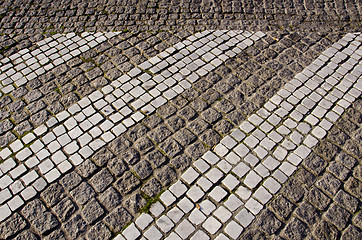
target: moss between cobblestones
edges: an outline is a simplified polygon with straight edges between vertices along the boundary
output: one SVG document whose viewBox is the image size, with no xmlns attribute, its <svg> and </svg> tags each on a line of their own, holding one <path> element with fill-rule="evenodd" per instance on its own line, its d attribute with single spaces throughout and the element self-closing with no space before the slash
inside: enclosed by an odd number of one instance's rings
<svg viewBox="0 0 362 240">
<path fill-rule="evenodd" d="M 142 213 L 149 213 L 149 211 L 152 205 L 153 204 L 159 201 L 159 199 L 161 195 L 165 190 L 163 190 L 153 198 L 149 197 L 148 195 L 141 191 L 140 193 L 143 198 L 147 201 L 147 204 L 143 207 L 141 208 L 139 212 Z"/>
<path fill-rule="evenodd" d="M 0 54 L 3 54 L 6 50 L 10 48 L 12 46 L 6 46 L 0 49 Z M 1 21 L 1 17 L 0 19 Z"/>
<path fill-rule="evenodd" d="M 116 233 L 116 236 L 122 233 L 127 227 L 131 225 L 133 221 L 129 221 L 131 222 L 126 223 L 124 227 L 119 231 L 121 232 Z"/>
<path fill-rule="evenodd" d="M 138 211 L 141 213 L 149 213 L 151 207 L 154 203 L 158 202 L 161 195 L 165 190 L 162 190 L 160 193 L 153 198 L 149 197 L 148 195 L 141 191 L 140 193 L 143 198 L 147 201 L 147 204 Z M 124 225 L 124 226 L 119 232 L 115 233 L 115 237 L 116 236 L 122 233 L 127 227 L 131 225 L 134 221 L 129 221 L 129 222 Z M 166 188 L 168 188 L 167 186 Z"/>
</svg>

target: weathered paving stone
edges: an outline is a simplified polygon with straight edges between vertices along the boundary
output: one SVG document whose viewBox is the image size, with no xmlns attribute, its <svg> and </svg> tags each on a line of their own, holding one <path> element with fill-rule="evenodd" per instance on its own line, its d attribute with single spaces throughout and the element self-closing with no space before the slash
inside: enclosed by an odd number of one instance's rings
<svg viewBox="0 0 362 240">
<path fill-rule="evenodd" d="M 21 240 L 25 240 L 27 239 L 32 240 L 36 240 L 37 238 L 35 234 L 29 231 L 25 231 L 20 234 L 16 236 L 17 237 L 13 239 Z"/>
<path fill-rule="evenodd" d="M 60 181 L 60 182 L 63 186 L 63 187 L 69 191 L 70 191 L 75 188 L 78 184 L 80 184 L 82 179 L 81 178 L 76 172 L 71 172 L 63 177 Z"/>
<path fill-rule="evenodd" d="M 323 239 L 337 239 L 338 235 L 338 230 L 332 225 L 324 220 L 323 220 L 319 222 L 318 222 L 314 229 L 313 234 L 316 238 Z"/>
<path fill-rule="evenodd" d="M 265 210 L 267 211 L 262 212 L 255 224 L 259 226 L 265 233 L 270 235 L 274 233 L 281 227 L 281 223 L 274 215 L 271 211 Z"/>
<path fill-rule="evenodd" d="M 342 237 L 342 238 L 346 239 L 359 238 L 362 236 L 360 229 L 357 228 L 352 225 L 348 226 L 346 230 L 343 232 Z"/>
<path fill-rule="evenodd" d="M 33 221 L 36 217 L 40 215 L 44 212 L 46 211 L 46 209 L 44 205 L 40 200 L 36 199 L 27 204 L 22 210 L 22 215 L 29 221 Z"/>
<path fill-rule="evenodd" d="M 86 223 L 82 218 L 80 214 L 78 214 L 69 220 L 64 224 L 64 228 L 67 232 L 72 238 L 76 238 L 86 230 Z"/>
<path fill-rule="evenodd" d="M 120 206 L 107 215 L 104 220 L 107 225 L 112 229 L 117 232 L 121 230 L 125 225 L 127 223 L 132 219 L 132 217 L 128 211 L 124 208 Z"/>
<path fill-rule="evenodd" d="M 293 202 L 292 204 L 289 200 L 282 196 L 278 196 L 271 204 L 271 208 L 275 214 L 282 218 L 287 219 L 291 212 L 293 211 L 294 207 Z"/>
<path fill-rule="evenodd" d="M 48 212 L 45 212 L 40 215 L 36 217 L 32 223 L 36 230 L 41 234 L 45 234 L 53 229 L 59 225 L 59 223 L 57 219 L 53 214 Z"/>
<path fill-rule="evenodd" d="M 350 195 L 342 190 L 340 190 L 336 195 L 334 200 L 342 206 L 348 210 L 352 213 L 353 213 L 356 211 L 358 204 L 358 200 L 354 197 Z"/>
<path fill-rule="evenodd" d="M 107 169 L 103 169 L 92 177 L 89 182 L 97 192 L 101 192 L 104 190 L 112 183 L 113 179 L 112 175 L 111 175 Z"/>
<path fill-rule="evenodd" d="M 147 201 L 138 193 L 135 194 L 131 196 L 127 199 L 124 200 L 124 203 L 125 207 L 131 211 L 131 213 L 136 214 L 138 213 L 140 209 L 144 207 L 147 203 Z"/>
<path fill-rule="evenodd" d="M 158 181 L 154 178 L 153 178 L 149 180 L 141 189 L 146 195 L 150 197 L 154 197 L 161 191 L 162 187 L 162 186 L 159 181 Z"/>
<path fill-rule="evenodd" d="M 116 207 L 117 206 L 121 203 L 121 196 L 114 188 L 110 187 L 102 193 L 103 194 L 99 196 L 99 200 L 102 205 L 106 207 L 109 211 Z"/>
<path fill-rule="evenodd" d="M 287 182 L 284 188 L 282 191 L 285 197 L 292 201 L 292 202 L 296 202 L 300 201 L 303 197 L 305 193 L 305 189 L 301 186 L 301 183 L 294 180 L 290 180 L 292 181 Z"/>
<path fill-rule="evenodd" d="M 99 218 L 104 212 L 104 211 L 100 204 L 95 200 L 91 200 L 86 204 L 82 210 L 82 215 L 84 220 L 89 224 L 91 224 Z"/>
<path fill-rule="evenodd" d="M 15 235 L 17 233 L 22 231 L 26 226 L 27 225 L 25 221 L 22 217 L 22 216 L 17 213 L 16 213 L 13 215 L 7 220 L 1 223 L 0 227 L 1 229 L 1 238 L 8 238 Z"/>
<path fill-rule="evenodd" d="M 341 207 L 335 204 L 332 204 L 329 208 L 325 215 L 328 220 L 340 230 L 344 229 L 344 228 L 349 220 L 350 216 L 351 216 L 349 212 L 348 214 L 348 211 Z"/>
<path fill-rule="evenodd" d="M 141 179 L 145 179 L 152 174 L 152 168 L 150 163 L 144 160 L 141 160 L 141 161 L 134 165 L 133 168 L 133 169 Z"/>
<path fill-rule="evenodd" d="M 309 230 L 307 226 L 297 218 L 293 218 L 287 225 L 285 229 L 283 231 L 283 235 L 284 235 L 289 239 L 304 239 L 307 235 L 309 232 Z"/>
<path fill-rule="evenodd" d="M 120 156 L 126 163 L 133 165 L 137 163 L 140 159 L 140 154 L 135 149 L 129 148 L 131 149 L 124 151 L 126 152 L 121 153 Z"/>
<path fill-rule="evenodd" d="M 95 195 L 95 192 L 91 186 L 86 182 L 82 182 L 80 185 L 70 192 L 72 196 L 78 204 L 84 204 L 89 200 Z"/>
<path fill-rule="evenodd" d="M 303 165 L 309 169 L 311 171 L 316 174 L 320 174 L 326 167 L 327 166 L 327 162 L 324 159 L 317 155 L 313 153 L 312 154 L 308 156 L 306 160 L 303 161 Z"/>
<path fill-rule="evenodd" d="M 329 173 L 326 173 L 322 176 L 324 177 L 315 184 L 318 186 L 327 193 L 333 196 L 336 194 L 341 184 L 339 180 Z"/>
<path fill-rule="evenodd" d="M 77 167 L 77 170 L 78 172 L 81 176 L 86 178 L 90 176 L 95 172 L 97 168 L 95 164 L 90 160 L 86 160 Z"/>
<path fill-rule="evenodd" d="M 99 222 L 101 223 L 98 223 L 90 229 L 87 233 L 87 239 L 97 239 L 101 240 L 103 239 L 107 239 L 107 240 L 111 238 L 112 234 L 105 224 L 103 222 Z"/>
<path fill-rule="evenodd" d="M 126 164 L 122 161 L 122 159 L 115 157 L 116 158 L 112 158 L 107 164 L 108 169 L 117 177 L 121 176 L 125 171 L 127 168 Z"/>
<path fill-rule="evenodd" d="M 76 206 L 73 202 L 72 200 L 67 197 L 66 197 L 57 204 L 53 209 L 55 213 L 62 222 L 66 221 L 76 210 Z"/>
<path fill-rule="evenodd" d="M 312 225 L 319 220 L 319 214 L 316 208 L 311 205 L 312 204 L 306 203 L 302 203 L 302 205 L 296 209 L 295 213 L 299 218 L 309 225 Z"/>
<path fill-rule="evenodd" d="M 64 189 L 60 184 L 56 183 L 51 185 L 45 190 L 45 191 L 41 193 L 41 197 L 42 197 L 48 206 L 53 206 L 57 203 L 63 198 L 65 197 L 64 190 Z"/>
<path fill-rule="evenodd" d="M 131 192 L 140 184 L 140 180 L 130 172 L 127 172 L 123 174 L 115 184 L 115 187 L 119 190 L 121 194 L 126 194 Z"/>
<path fill-rule="evenodd" d="M 115 156 L 111 151 L 106 148 L 103 148 L 94 155 L 93 155 L 92 159 L 97 163 L 97 165 L 101 167 L 107 164 L 110 160 L 114 158 Z"/>
<path fill-rule="evenodd" d="M 178 155 L 182 150 L 183 149 L 181 145 L 175 140 L 171 138 L 168 138 L 160 144 L 160 148 L 168 155 L 168 157 L 172 158 Z"/>
</svg>

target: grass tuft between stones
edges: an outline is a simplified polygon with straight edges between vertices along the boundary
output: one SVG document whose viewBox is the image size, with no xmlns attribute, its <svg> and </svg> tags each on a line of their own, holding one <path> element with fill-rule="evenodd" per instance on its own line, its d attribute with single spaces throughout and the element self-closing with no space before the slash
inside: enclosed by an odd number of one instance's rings
<svg viewBox="0 0 362 240">
<path fill-rule="evenodd" d="M 149 197 L 148 195 L 141 191 L 140 193 L 143 198 L 147 201 L 147 204 L 143 207 L 141 208 L 139 212 L 142 213 L 149 213 L 150 209 L 152 205 L 153 204 L 159 201 L 159 199 L 161 195 L 165 190 L 162 190 L 161 192 L 157 194 L 154 198 Z"/>
</svg>

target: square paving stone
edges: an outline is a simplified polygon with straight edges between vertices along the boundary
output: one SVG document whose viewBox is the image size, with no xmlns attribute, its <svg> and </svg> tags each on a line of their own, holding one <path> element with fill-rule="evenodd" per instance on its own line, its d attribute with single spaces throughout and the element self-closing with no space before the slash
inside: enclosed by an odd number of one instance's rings
<svg viewBox="0 0 362 240">
<path fill-rule="evenodd" d="M 76 211 L 76 205 L 72 202 L 70 198 L 66 197 L 56 205 L 53 209 L 55 213 L 59 218 L 60 220 L 64 222 L 65 221 Z"/>
<path fill-rule="evenodd" d="M 207 178 L 214 183 L 215 183 L 221 179 L 224 175 L 220 170 L 216 168 L 212 168 L 206 175 Z"/>
<path fill-rule="evenodd" d="M 102 222 L 98 223 L 90 229 L 87 233 L 87 239 L 90 240 L 101 240 L 110 239 L 112 235 L 112 234 L 106 225 Z"/>
<path fill-rule="evenodd" d="M 101 206 L 95 199 L 92 200 L 86 204 L 82 210 L 82 215 L 85 220 L 88 224 L 91 224 L 95 222 L 104 212 L 103 208 Z"/>
<path fill-rule="evenodd" d="M 218 209 L 213 212 L 213 215 L 219 219 L 222 223 L 224 223 L 229 219 L 230 219 L 231 216 L 232 218 L 232 213 L 223 206 L 220 206 Z"/>
<path fill-rule="evenodd" d="M 179 235 L 184 239 L 191 235 L 191 234 L 195 229 L 189 221 L 185 220 L 183 220 L 178 226 L 175 231 Z"/>
<path fill-rule="evenodd" d="M 225 228 L 225 233 L 229 235 L 232 239 L 237 239 L 243 231 L 245 229 L 234 221 L 231 221 Z"/>
<path fill-rule="evenodd" d="M 174 223 L 166 216 L 164 215 L 160 217 L 156 222 L 157 226 L 165 233 L 169 232 L 174 226 Z"/>
<path fill-rule="evenodd" d="M 329 207 L 329 208 L 325 215 L 328 220 L 332 222 L 332 224 L 336 226 L 340 231 L 345 228 L 351 216 L 351 214 L 346 210 L 338 205 L 334 203 Z"/>
<path fill-rule="evenodd" d="M 237 197 L 235 196 L 237 195 L 231 194 L 227 200 L 228 201 L 225 201 L 224 205 L 232 212 L 233 212 L 239 208 L 241 206 L 245 204 Z"/>
<path fill-rule="evenodd" d="M 244 208 L 236 215 L 235 219 L 245 228 L 250 225 L 250 224 L 254 219 L 255 217 L 249 212 Z"/>
<path fill-rule="evenodd" d="M 203 197 L 205 193 L 198 187 L 197 186 L 193 186 L 187 191 L 186 195 L 194 202 L 197 202 L 199 200 Z"/>
<path fill-rule="evenodd" d="M 87 183 L 86 182 L 82 182 L 80 185 L 70 192 L 72 196 L 78 204 L 84 204 L 90 199 L 95 196 L 95 192 L 91 186 Z"/>
<path fill-rule="evenodd" d="M 128 222 L 132 220 L 132 216 L 126 209 L 121 206 L 120 206 L 114 210 L 107 215 L 104 219 L 105 223 L 113 230 L 117 232 L 119 232 Z"/>
<path fill-rule="evenodd" d="M 90 179 L 90 183 L 94 188 L 97 192 L 101 192 L 104 190 L 112 183 L 113 179 L 112 175 L 111 175 L 107 169 L 102 169 L 101 171 L 96 174 Z"/>
<path fill-rule="evenodd" d="M 54 215 L 49 212 L 45 212 L 37 217 L 32 223 L 36 230 L 41 234 L 45 234 L 55 228 L 59 225 L 59 223 L 57 219 Z"/>
<path fill-rule="evenodd" d="M 64 190 L 62 186 L 60 184 L 56 183 L 51 185 L 46 189 L 46 190 L 41 193 L 41 196 L 49 206 L 53 206 L 58 202 L 65 197 Z"/>
<path fill-rule="evenodd" d="M 32 221 L 45 211 L 46 209 L 44 205 L 39 199 L 35 199 L 27 204 L 22 210 L 21 212 L 24 217 L 29 221 Z"/>
<path fill-rule="evenodd" d="M 148 228 L 149 224 L 153 221 L 152 215 L 151 217 L 150 215 L 146 213 L 142 213 L 136 220 L 136 222 L 135 222 L 138 227 L 142 230 L 144 230 L 147 226 Z"/>
<path fill-rule="evenodd" d="M 213 198 L 216 202 L 220 202 L 222 199 L 226 197 L 228 193 L 221 187 L 220 186 L 216 186 L 209 194 L 209 196 Z"/>
<path fill-rule="evenodd" d="M 211 216 L 201 225 L 211 234 L 214 234 L 219 230 L 222 225 L 217 219 Z"/>
<path fill-rule="evenodd" d="M 206 216 L 198 209 L 194 209 L 191 213 L 188 218 L 194 225 L 198 225 L 202 223 L 206 218 Z"/>
<path fill-rule="evenodd" d="M 163 235 L 155 226 L 151 226 L 143 235 L 147 238 L 149 239 L 153 239 L 157 240 L 162 238 L 163 236 Z"/>
<path fill-rule="evenodd" d="M 310 231 L 308 227 L 303 222 L 296 218 L 293 218 L 284 229 L 282 233 L 288 238 L 290 239 L 294 239 L 298 240 L 299 239 L 303 239 L 307 236 Z"/>
<path fill-rule="evenodd" d="M 115 183 L 115 187 L 119 190 L 121 194 L 125 194 L 129 193 L 135 189 L 140 183 L 140 180 L 134 176 L 131 172 L 126 172 L 122 177 L 118 179 L 119 180 Z"/>
<path fill-rule="evenodd" d="M 65 222 L 64 227 L 65 229 L 72 238 L 77 238 L 80 234 L 84 232 L 86 228 L 86 223 L 81 217 L 78 213 L 77 215 L 76 215 L 66 223 Z"/>
</svg>

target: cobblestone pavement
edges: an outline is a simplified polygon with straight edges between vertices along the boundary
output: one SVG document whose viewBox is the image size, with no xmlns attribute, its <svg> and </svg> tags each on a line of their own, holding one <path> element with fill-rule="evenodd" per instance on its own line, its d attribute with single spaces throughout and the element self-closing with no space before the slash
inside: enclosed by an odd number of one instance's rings
<svg viewBox="0 0 362 240">
<path fill-rule="evenodd" d="M 289 3 L 273 1 L 95 1 L 2 1 L 0 8 L 0 239 L 320 239 L 361 239 L 361 180 L 362 66 L 361 3 L 357 1 L 294 1 Z"/>
</svg>

